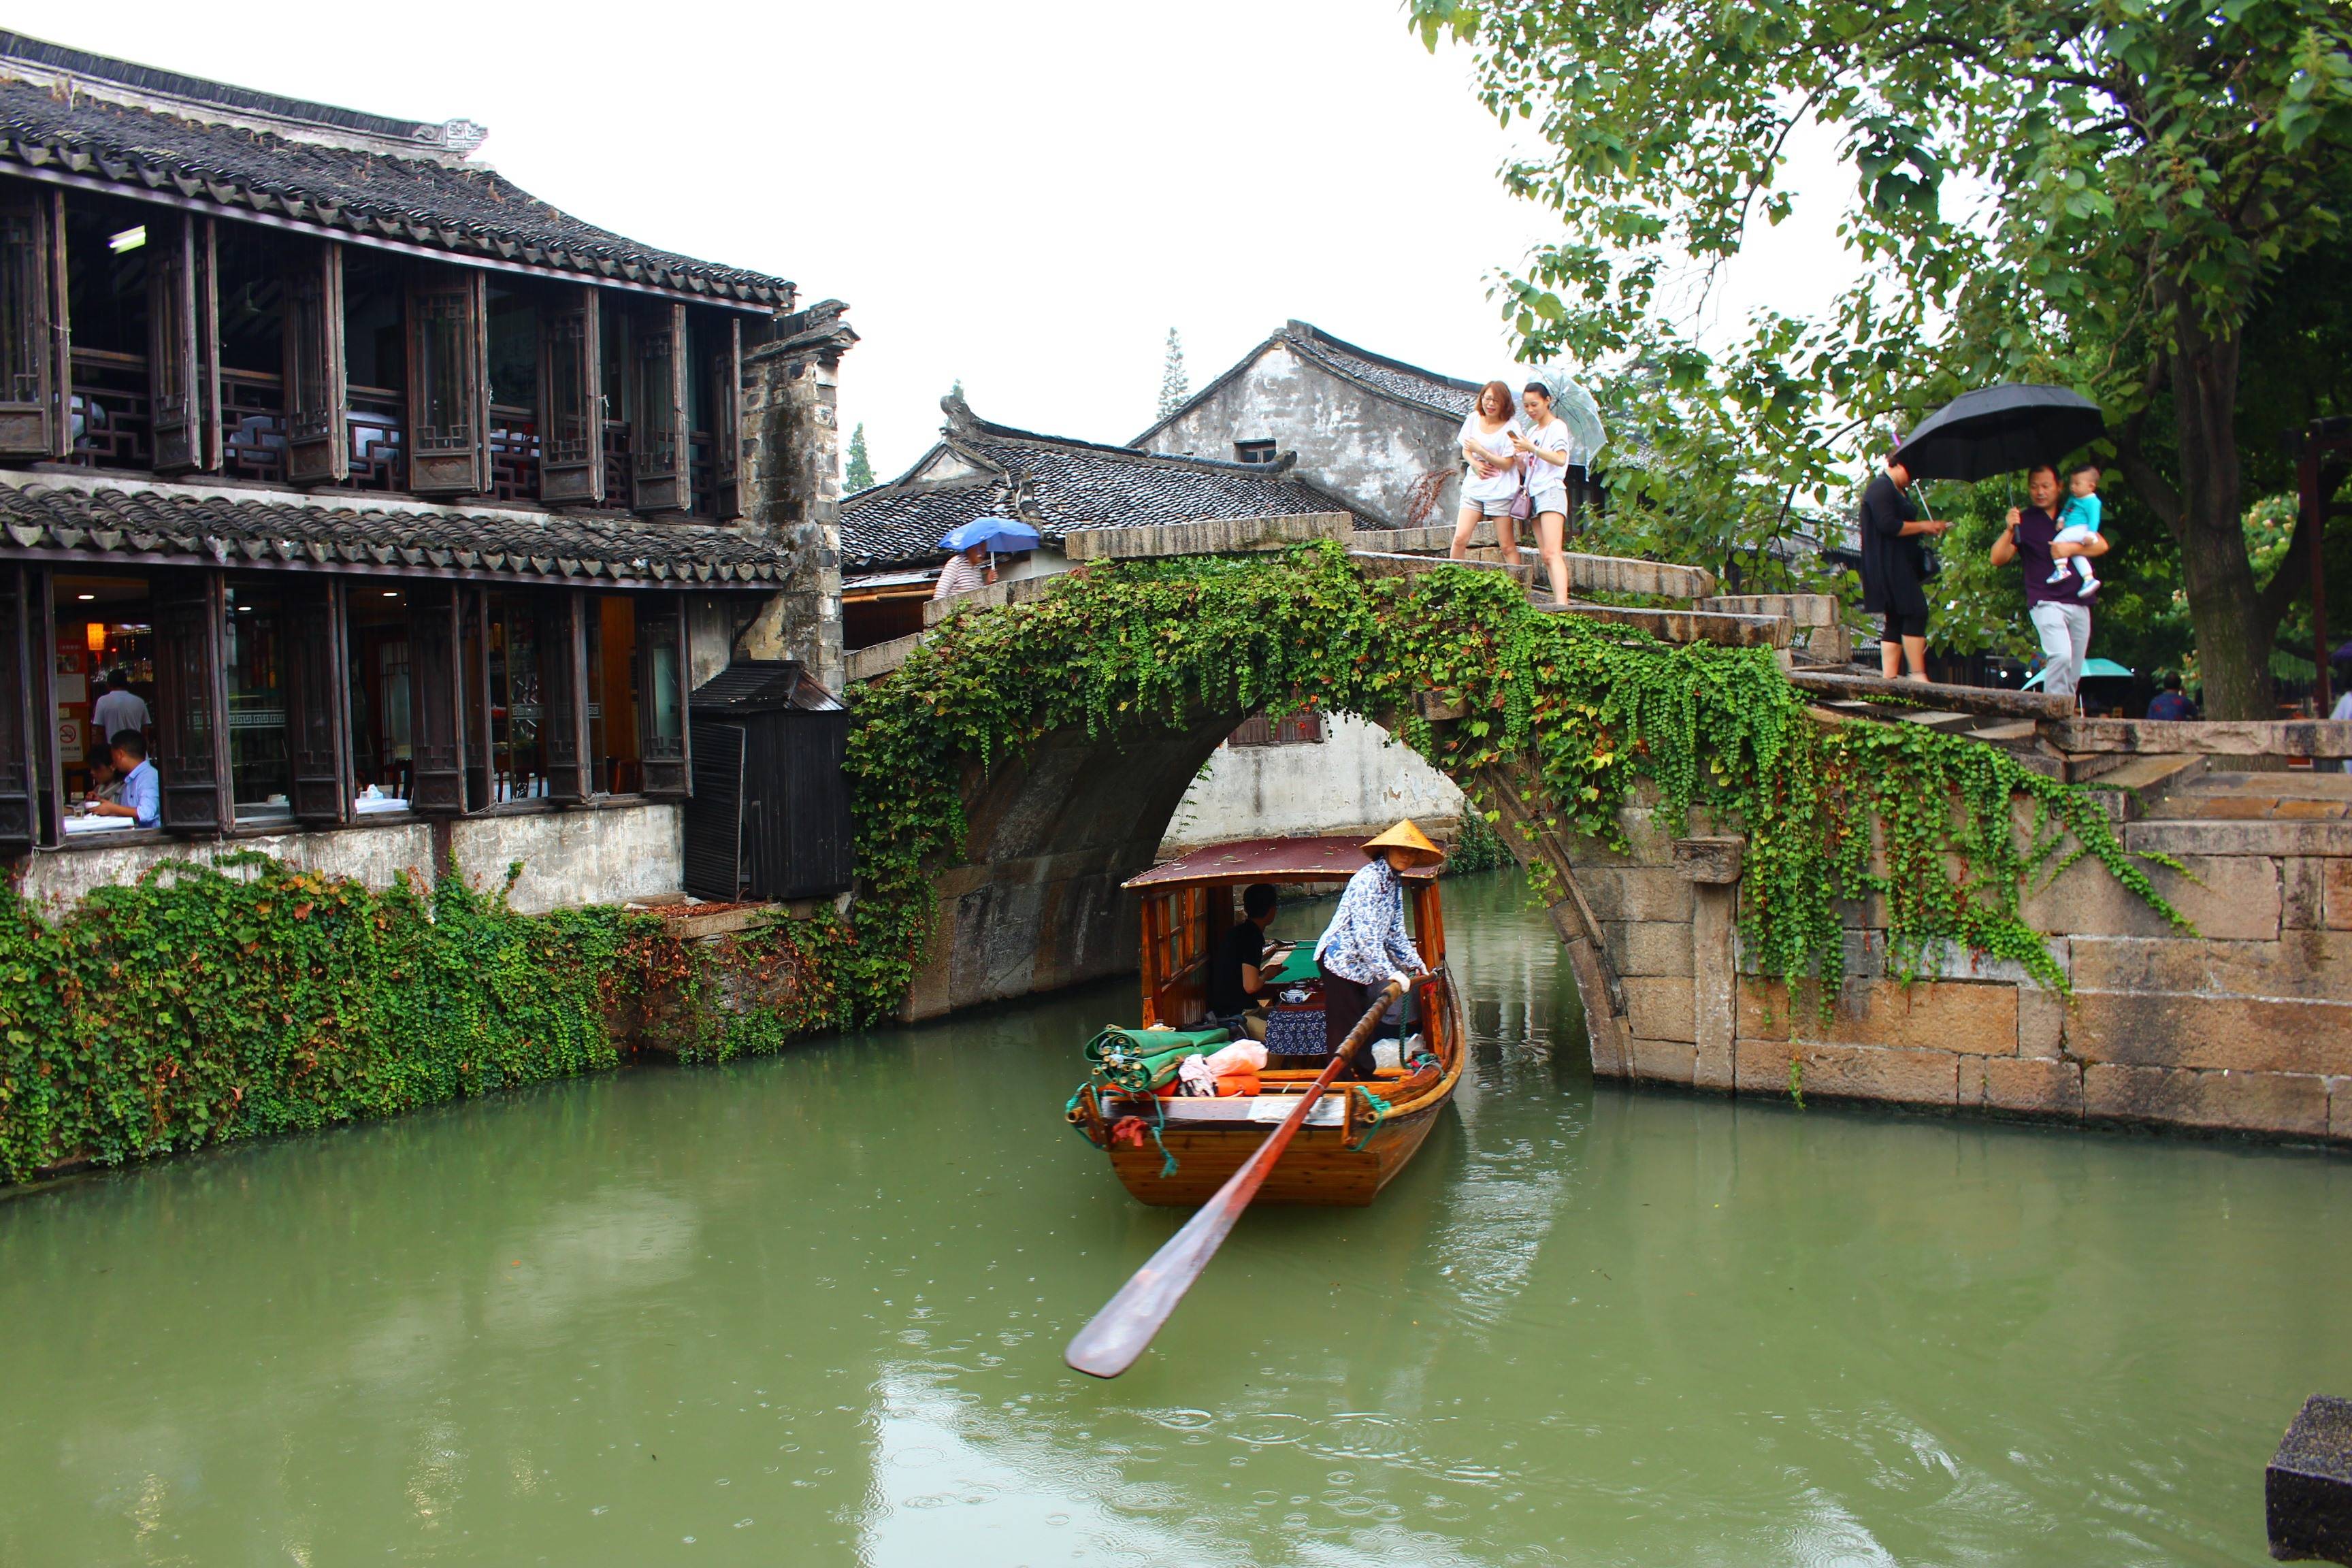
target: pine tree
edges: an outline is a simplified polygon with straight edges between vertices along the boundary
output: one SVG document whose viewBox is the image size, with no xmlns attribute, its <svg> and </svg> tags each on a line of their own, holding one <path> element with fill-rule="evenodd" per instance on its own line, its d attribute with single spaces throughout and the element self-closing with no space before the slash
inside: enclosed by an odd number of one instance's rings
<svg viewBox="0 0 2352 1568">
<path fill-rule="evenodd" d="M 852 493 L 872 487 L 877 481 L 871 466 L 865 430 L 861 421 L 855 428 L 849 444 L 844 481 L 845 491 Z"/>
<path fill-rule="evenodd" d="M 1191 396 L 1180 333 L 1171 326 L 1167 336 L 1166 355 L 1158 407 L 1160 417 L 1165 418 L 1178 411 Z"/>
</svg>

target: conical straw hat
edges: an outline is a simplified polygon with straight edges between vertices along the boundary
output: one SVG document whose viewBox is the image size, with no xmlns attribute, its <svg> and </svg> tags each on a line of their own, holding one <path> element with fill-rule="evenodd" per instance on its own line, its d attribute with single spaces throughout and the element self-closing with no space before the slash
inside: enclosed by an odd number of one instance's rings
<svg viewBox="0 0 2352 1568">
<path fill-rule="evenodd" d="M 1402 819 L 1386 831 L 1364 843 L 1361 847 L 1369 854 L 1377 854 L 1391 848 L 1400 848 L 1409 851 L 1416 866 L 1436 865 L 1444 858 L 1444 852 L 1425 836 L 1411 819 Z"/>
</svg>

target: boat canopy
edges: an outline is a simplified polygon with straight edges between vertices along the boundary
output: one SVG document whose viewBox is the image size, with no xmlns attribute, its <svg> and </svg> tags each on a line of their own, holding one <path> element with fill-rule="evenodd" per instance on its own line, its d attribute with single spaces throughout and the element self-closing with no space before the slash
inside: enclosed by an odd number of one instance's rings
<svg viewBox="0 0 2352 1568">
<path fill-rule="evenodd" d="M 1187 886 L 1233 885 L 1259 882 L 1345 881 L 1367 862 L 1360 838 L 1350 836 L 1255 838 L 1206 847 L 1151 868 L 1121 884 L 1128 889 L 1159 889 Z M 1401 873 L 1408 882 L 1434 881 L 1441 868 L 1429 866 Z"/>
</svg>

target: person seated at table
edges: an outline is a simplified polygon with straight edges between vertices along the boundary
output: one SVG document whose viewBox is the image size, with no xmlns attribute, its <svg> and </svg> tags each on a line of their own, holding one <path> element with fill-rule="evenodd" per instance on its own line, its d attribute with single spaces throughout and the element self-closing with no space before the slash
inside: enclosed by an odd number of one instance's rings
<svg viewBox="0 0 2352 1568">
<path fill-rule="evenodd" d="M 1266 1039 L 1266 999 L 1272 988 L 1267 977 L 1269 951 L 1265 932 L 1277 909 L 1277 890 L 1272 884 L 1259 883 L 1247 887 L 1243 899 L 1244 917 L 1221 940 L 1212 958 L 1207 977 L 1210 1013 L 1214 1026 L 1224 1028 L 1235 1038 Z"/>
<path fill-rule="evenodd" d="M 89 768 L 89 782 L 85 795 L 85 805 L 121 804 L 122 791 L 122 775 L 114 768 L 110 752 L 92 760 Z"/>
<path fill-rule="evenodd" d="M 145 739 L 137 730 L 124 730 L 114 733 L 110 742 L 113 769 L 122 775 L 121 797 L 118 804 L 95 803 L 88 808 L 92 816 L 132 818 L 134 827 L 152 828 L 160 826 L 160 780 L 153 764 L 148 760 Z"/>
</svg>

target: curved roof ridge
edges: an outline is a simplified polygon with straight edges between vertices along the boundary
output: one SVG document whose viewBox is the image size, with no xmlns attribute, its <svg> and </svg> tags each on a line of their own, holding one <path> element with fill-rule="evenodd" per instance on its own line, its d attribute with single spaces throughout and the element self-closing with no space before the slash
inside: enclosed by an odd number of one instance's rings
<svg viewBox="0 0 2352 1568">
<path fill-rule="evenodd" d="M 463 158 L 482 134 L 470 121 L 405 122 L 152 72 L 215 96 L 182 97 L 77 74 L 56 60 L 94 62 L 134 79 L 148 69 L 0 32 L 0 166 L 16 177 L 113 191 L 141 200 L 339 237 L 346 233 L 396 248 L 422 248 L 482 262 L 647 288 L 736 305 L 791 309 L 796 290 L 788 279 L 665 251 L 587 222 L 522 189 L 488 165 Z M 234 102 L 240 97 L 289 112 Z"/>
<path fill-rule="evenodd" d="M 1125 444 L 1113 444 L 1031 431 L 983 420 L 970 412 L 968 405 L 961 405 L 962 416 L 950 409 L 950 440 L 968 433 L 982 438 L 1045 446 L 1097 453 L 1122 461 L 1160 464 L 1261 477 L 1287 476 L 1297 456 L 1287 452 L 1276 463 L 1255 463 L 1144 451 Z"/>
<path fill-rule="evenodd" d="M 103 84 L 131 92 L 328 131 L 348 132 L 406 146 L 414 155 L 426 156 L 449 145 L 446 132 L 458 122 L 389 116 L 247 88 L 58 44 L 11 30 L 0 30 L 0 61 L 74 79 L 77 84 Z M 479 143 L 478 136 L 463 151 Z"/>
<path fill-rule="evenodd" d="M 1293 321 L 1278 335 L 1304 339 L 1387 368 L 1441 384 L 1459 391 L 1475 395 L 1484 384 L 1446 375 L 1399 359 L 1363 348 L 1305 321 Z"/>
</svg>

